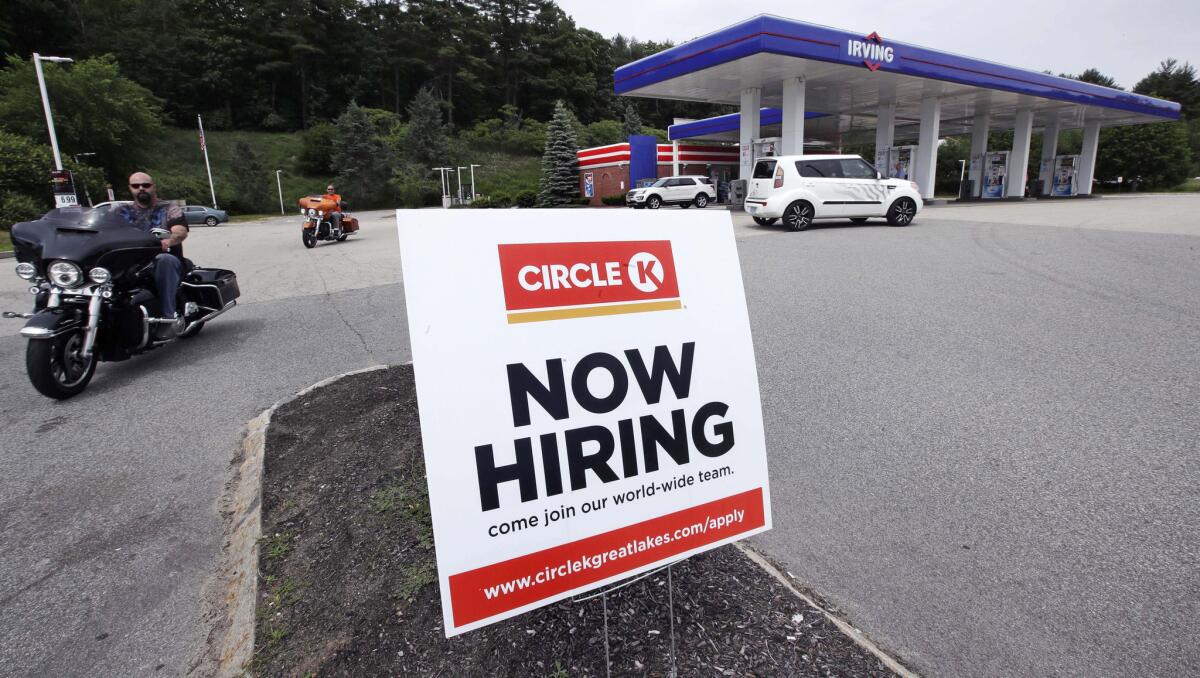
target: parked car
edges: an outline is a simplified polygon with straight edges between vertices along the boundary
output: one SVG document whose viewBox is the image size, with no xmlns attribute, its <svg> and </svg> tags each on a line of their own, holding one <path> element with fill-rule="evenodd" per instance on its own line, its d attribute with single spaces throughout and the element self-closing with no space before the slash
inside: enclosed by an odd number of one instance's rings
<svg viewBox="0 0 1200 678">
<path fill-rule="evenodd" d="M 195 205 L 188 205 L 183 208 L 185 219 L 189 225 L 202 223 L 209 226 L 215 226 L 220 223 L 229 221 L 227 212 L 223 210 L 214 209 L 203 206 Z"/>
<path fill-rule="evenodd" d="M 709 177 L 698 175 L 660 178 L 647 188 L 640 188 L 629 191 L 626 197 L 626 205 L 637 208 L 657 209 L 664 205 L 679 205 L 682 209 L 694 205 L 699 208 L 703 208 L 716 200 L 717 191 Z"/>
<path fill-rule="evenodd" d="M 756 160 L 744 203 L 745 209 L 759 225 L 770 225 L 781 218 L 789 230 L 798 231 L 806 229 L 817 219 L 846 218 L 855 223 L 864 223 L 870 218 L 885 218 L 892 226 L 908 226 L 923 207 L 918 185 L 912 181 L 886 178 L 858 155 L 805 155 L 763 158 Z"/>
<path fill-rule="evenodd" d="M 133 201 L 116 200 L 118 201 L 108 201 L 97 203 L 92 206 L 93 209 L 98 209 L 107 208 L 111 206 L 116 205 L 131 204 Z"/>
</svg>

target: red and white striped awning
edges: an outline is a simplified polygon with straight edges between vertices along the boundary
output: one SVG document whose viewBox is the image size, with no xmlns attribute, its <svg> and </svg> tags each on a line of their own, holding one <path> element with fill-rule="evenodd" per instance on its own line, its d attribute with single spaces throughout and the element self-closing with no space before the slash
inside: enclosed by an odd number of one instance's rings
<svg viewBox="0 0 1200 678">
<path fill-rule="evenodd" d="M 733 146 L 690 144 L 680 144 L 678 161 L 682 164 L 737 164 L 739 160 L 737 147 Z M 627 142 L 579 150 L 577 154 L 580 169 L 589 169 L 627 164 L 630 159 L 630 146 Z M 674 160 L 674 150 L 672 144 L 657 144 L 657 161 L 659 165 L 670 165 Z"/>
</svg>

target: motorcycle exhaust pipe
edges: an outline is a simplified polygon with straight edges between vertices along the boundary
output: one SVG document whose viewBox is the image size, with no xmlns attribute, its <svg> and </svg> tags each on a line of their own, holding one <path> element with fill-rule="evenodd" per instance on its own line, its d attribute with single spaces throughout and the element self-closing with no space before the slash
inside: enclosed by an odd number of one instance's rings
<svg viewBox="0 0 1200 678">
<path fill-rule="evenodd" d="M 29 319 L 34 317 L 34 315 L 30 313 L 19 313 L 8 311 L 4 311 L 0 316 L 6 319 Z"/>
</svg>

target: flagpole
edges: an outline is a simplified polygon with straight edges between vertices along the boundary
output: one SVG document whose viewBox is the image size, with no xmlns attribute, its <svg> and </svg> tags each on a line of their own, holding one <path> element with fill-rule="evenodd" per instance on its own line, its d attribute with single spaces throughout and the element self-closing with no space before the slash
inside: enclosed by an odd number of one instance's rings
<svg viewBox="0 0 1200 678">
<path fill-rule="evenodd" d="M 215 188 L 213 184 L 211 169 L 204 134 L 201 116 L 197 115 L 200 140 L 200 145 L 204 155 L 208 179 L 210 186 L 210 191 L 212 196 L 213 208 L 218 209 L 217 201 L 215 195 Z"/>
</svg>

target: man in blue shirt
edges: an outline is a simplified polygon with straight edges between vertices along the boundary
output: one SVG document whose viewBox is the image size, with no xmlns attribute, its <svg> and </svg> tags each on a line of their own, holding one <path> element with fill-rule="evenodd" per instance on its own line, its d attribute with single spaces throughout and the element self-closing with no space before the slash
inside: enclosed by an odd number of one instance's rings
<svg viewBox="0 0 1200 678">
<path fill-rule="evenodd" d="M 158 199 L 154 180 L 146 173 L 138 172 L 129 176 L 129 187 L 135 203 L 121 206 L 121 215 L 131 226 L 148 232 L 155 228 L 161 228 L 169 231 L 170 235 L 162 240 L 163 253 L 156 256 L 154 262 L 154 274 L 162 318 L 177 321 L 170 324 L 159 324 L 157 334 L 159 339 L 171 338 L 177 333 L 182 323 L 178 317 L 176 306 L 176 295 L 181 278 L 183 266 L 182 242 L 187 238 L 189 230 L 182 211 L 176 204 Z"/>
</svg>

